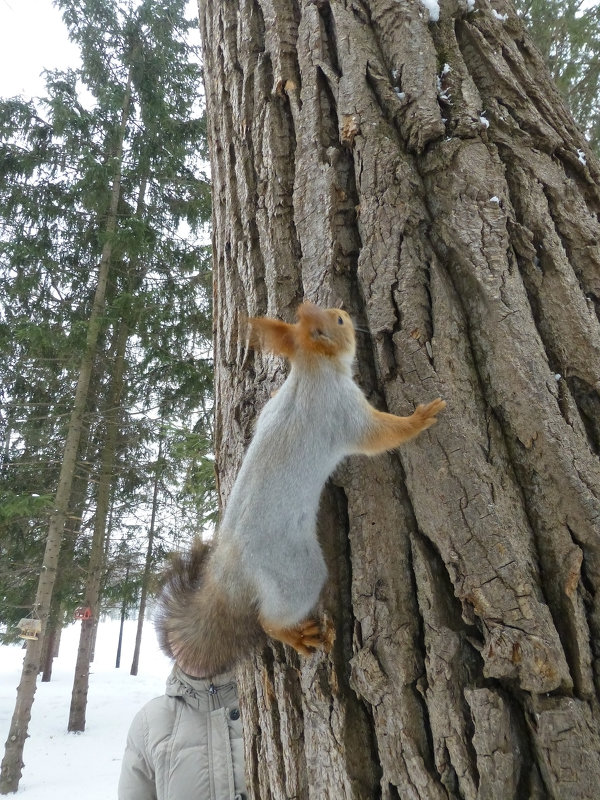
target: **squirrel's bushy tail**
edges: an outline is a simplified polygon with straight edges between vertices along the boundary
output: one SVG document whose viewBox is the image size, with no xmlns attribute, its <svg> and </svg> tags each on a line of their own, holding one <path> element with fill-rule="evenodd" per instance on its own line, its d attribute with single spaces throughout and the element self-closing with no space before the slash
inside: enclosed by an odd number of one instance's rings
<svg viewBox="0 0 600 800">
<path fill-rule="evenodd" d="M 210 677 L 231 669 L 236 663 L 249 654 L 252 649 L 264 636 L 254 604 L 246 597 L 234 601 L 212 577 L 210 569 L 211 547 L 197 538 L 189 552 L 175 555 L 163 578 L 163 586 L 158 600 L 155 622 L 159 643 L 165 653 L 175 659 L 184 672 L 201 677 Z"/>
</svg>

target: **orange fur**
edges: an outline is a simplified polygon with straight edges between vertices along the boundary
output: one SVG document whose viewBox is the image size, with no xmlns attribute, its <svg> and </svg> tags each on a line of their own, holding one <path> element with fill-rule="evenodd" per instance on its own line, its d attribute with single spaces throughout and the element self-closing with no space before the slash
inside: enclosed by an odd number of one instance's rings
<svg viewBox="0 0 600 800">
<path fill-rule="evenodd" d="M 372 426 L 363 441 L 359 444 L 360 452 L 369 455 L 373 455 L 395 448 L 414 437 L 437 422 L 436 415 L 445 408 L 446 402 L 438 398 L 426 405 L 418 405 L 415 411 L 411 416 L 403 417 L 371 409 L 372 419 Z"/>
<path fill-rule="evenodd" d="M 353 352 L 355 339 L 352 322 L 348 314 L 340 309 L 321 309 L 308 301 L 299 306 L 297 313 L 298 323 L 292 324 L 268 318 L 252 318 L 248 320 L 250 328 L 250 345 L 283 356 L 291 360 L 301 357 L 322 356 L 334 358 L 346 352 Z"/>
<path fill-rule="evenodd" d="M 262 318 L 250 318 L 248 322 L 250 330 L 250 345 L 259 349 L 268 351 L 291 359 L 297 350 L 296 326 L 279 320 L 261 317 Z"/>
<path fill-rule="evenodd" d="M 312 619 L 308 619 L 293 628 L 281 628 L 260 618 L 261 625 L 268 636 L 291 646 L 298 652 L 307 656 L 312 654 L 313 652 L 324 644 L 324 640 L 319 623 Z"/>
</svg>

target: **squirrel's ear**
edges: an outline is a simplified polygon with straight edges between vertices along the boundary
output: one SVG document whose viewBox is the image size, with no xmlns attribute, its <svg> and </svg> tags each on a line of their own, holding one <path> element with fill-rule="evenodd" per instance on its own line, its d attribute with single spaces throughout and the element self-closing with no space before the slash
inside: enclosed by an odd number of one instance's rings
<svg viewBox="0 0 600 800">
<path fill-rule="evenodd" d="M 262 317 L 260 318 L 249 318 L 248 322 L 250 334 L 250 346 L 261 350 L 265 350 L 291 359 L 296 351 L 296 326 L 282 321 L 269 318 Z"/>
</svg>

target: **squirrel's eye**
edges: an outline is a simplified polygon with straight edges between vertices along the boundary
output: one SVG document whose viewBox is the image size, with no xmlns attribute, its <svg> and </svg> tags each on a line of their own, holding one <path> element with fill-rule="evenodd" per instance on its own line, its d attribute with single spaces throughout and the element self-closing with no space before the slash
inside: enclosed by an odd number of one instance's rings
<svg viewBox="0 0 600 800">
<path fill-rule="evenodd" d="M 343 323 L 343 318 L 340 316 L 338 316 L 338 324 L 342 325 Z"/>
</svg>

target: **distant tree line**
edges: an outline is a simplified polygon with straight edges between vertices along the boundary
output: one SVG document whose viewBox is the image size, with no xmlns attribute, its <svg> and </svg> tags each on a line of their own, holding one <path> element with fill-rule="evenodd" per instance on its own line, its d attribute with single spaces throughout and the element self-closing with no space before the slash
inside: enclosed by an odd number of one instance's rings
<svg viewBox="0 0 600 800">
<path fill-rule="evenodd" d="M 89 667 L 99 613 L 105 608 L 136 608 L 152 589 L 152 579 L 168 551 L 183 545 L 214 520 L 215 500 L 212 460 L 212 292 L 208 230 L 211 190 L 205 172 L 206 146 L 199 57 L 189 35 L 197 21 L 185 19 L 185 0 L 144 1 L 135 5 L 92 0 L 59 0 L 64 20 L 81 53 L 80 67 L 46 73 L 46 94 L 42 99 L 12 98 L 0 100 L 0 449 L 0 622 L 5 640 L 17 639 L 19 619 L 29 617 L 40 620 L 41 634 L 29 642 L 0 783 L 3 792 L 16 788 L 37 673 L 49 674 L 61 627 L 79 607 L 90 610 L 84 615 L 68 729 L 84 729 Z"/>
<path fill-rule="evenodd" d="M 0 623 L 6 626 L 5 639 L 14 638 L 16 622 L 31 610 L 63 453 L 64 442 L 85 343 L 102 252 L 109 266 L 106 293 L 85 407 L 54 603 L 70 616 L 81 602 L 96 513 L 102 454 L 111 426 L 116 432 L 111 463 L 102 586 L 107 605 L 119 605 L 124 592 L 133 604 L 143 570 L 146 537 L 152 513 L 154 481 L 158 479 L 155 562 L 179 538 L 185 539 L 212 514 L 211 442 L 212 398 L 210 251 L 204 242 L 210 211 L 209 183 L 202 166 L 205 155 L 205 125 L 199 96 L 200 68 L 189 43 L 182 3 L 143 3 L 132 17 L 110 3 L 61 3 L 71 36 L 81 47 L 81 68 L 46 74 L 46 97 L 34 100 L 11 98 L 0 101 L 0 347 L 4 356 L 0 362 Z M 117 197 L 111 197 L 116 172 L 121 173 Z"/>
</svg>

